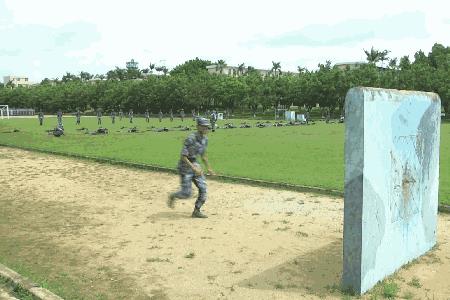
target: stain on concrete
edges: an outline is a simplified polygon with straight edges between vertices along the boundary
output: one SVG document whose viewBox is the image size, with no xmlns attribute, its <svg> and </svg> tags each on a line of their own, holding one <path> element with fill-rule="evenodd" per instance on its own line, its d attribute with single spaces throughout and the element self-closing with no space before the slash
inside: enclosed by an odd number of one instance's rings
<svg viewBox="0 0 450 300">
<path fill-rule="evenodd" d="M 370 213 L 364 215 L 363 220 L 363 241 L 362 245 L 365 246 L 362 253 L 362 259 L 363 261 L 361 275 L 363 279 L 372 269 L 376 268 L 378 259 L 377 258 L 377 252 L 385 234 L 386 226 L 386 222 L 385 201 L 380 196 L 378 192 L 371 183 L 371 182 L 364 178 L 364 191 L 365 195 L 370 195 L 370 201 L 366 201 L 364 211 L 369 212 L 370 210 Z M 365 244 L 364 239 L 371 240 Z"/>
</svg>

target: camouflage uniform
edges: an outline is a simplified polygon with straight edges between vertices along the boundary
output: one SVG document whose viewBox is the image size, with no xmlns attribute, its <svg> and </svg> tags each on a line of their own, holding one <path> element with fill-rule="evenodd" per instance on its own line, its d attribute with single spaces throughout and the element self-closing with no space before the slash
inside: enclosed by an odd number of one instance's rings
<svg viewBox="0 0 450 300">
<path fill-rule="evenodd" d="M 184 199 L 189 198 L 192 193 L 192 183 L 193 181 L 199 191 L 198 197 L 195 203 L 195 208 L 198 209 L 205 203 L 207 194 L 207 187 L 206 180 L 204 175 L 196 175 L 192 169 L 181 159 L 178 164 L 178 169 L 181 179 L 181 190 L 174 194 L 175 198 Z M 185 141 L 181 153 L 182 156 L 187 156 L 190 162 L 199 168 L 201 168 L 199 163 L 197 161 L 197 156 L 205 154 L 208 143 L 208 140 L 206 136 L 202 136 L 197 132 L 189 135 Z"/>
<path fill-rule="evenodd" d="M 76 117 L 76 125 L 79 125 L 80 124 L 81 112 L 78 110 L 75 115 Z"/>
<path fill-rule="evenodd" d="M 213 111 L 210 116 L 210 120 L 212 131 L 215 132 L 215 127 L 217 119 L 217 113 L 214 111 Z"/>
<path fill-rule="evenodd" d="M 57 115 L 57 122 L 60 127 L 62 124 L 62 111 L 60 110 L 58 110 Z"/>
<path fill-rule="evenodd" d="M 100 110 L 99 111 L 98 109 L 97 114 L 98 125 L 101 125 L 102 124 L 102 120 L 101 117 L 102 119 L 102 114 Z"/>
<path fill-rule="evenodd" d="M 42 111 L 40 111 L 38 115 L 38 117 L 40 125 L 41 127 L 43 124 L 43 122 L 44 116 Z"/>
<path fill-rule="evenodd" d="M 181 121 L 184 121 L 185 114 L 184 109 L 181 109 L 180 114 Z"/>
<path fill-rule="evenodd" d="M 112 124 L 115 124 L 115 121 L 116 113 L 117 112 L 113 111 L 111 113 Z"/>
<path fill-rule="evenodd" d="M 130 121 L 128 122 L 133 123 L 133 110 L 130 110 L 129 113 L 129 119 Z"/>
</svg>

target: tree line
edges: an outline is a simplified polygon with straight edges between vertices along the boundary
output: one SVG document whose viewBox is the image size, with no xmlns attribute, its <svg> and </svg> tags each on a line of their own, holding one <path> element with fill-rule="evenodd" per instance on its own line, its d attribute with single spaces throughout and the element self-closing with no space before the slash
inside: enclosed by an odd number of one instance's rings
<svg viewBox="0 0 450 300">
<path fill-rule="evenodd" d="M 84 71 L 77 75 L 67 73 L 59 80 L 44 79 L 40 84 L 29 87 L 21 87 L 13 88 L 7 85 L 0 87 L 0 103 L 17 108 L 32 108 L 53 114 L 59 109 L 69 113 L 76 110 L 89 111 L 100 109 L 105 111 L 133 109 L 137 113 L 149 110 L 153 113 L 172 110 L 176 111 L 182 108 L 186 111 L 196 110 L 201 112 L 212 109 L 234 111 L 238 109 L 255 112 L 283 105 L 287 106 L 294 105 L 310 109 L 318 103 L 320 107 L 329 109 L 333 113 L 342 113 L 346 93 L 351 87 L 362 86 L 435 92 L 440 96 L 444 111 L 448 114 L 450 107 L 450 48 L 436 43 L 428 55 L 421 51 L 416 51 L 413 62 L 407 55 L 398 59 L 388 57 L 389 50 L 380 51 L 373 48 L 365 51 L 367 58 L 367 63 L 353 69 L 343 69 L 331 65 L 330 61 L 319 64 L 317 70 L 309 70 L 298 66 L 298 73 L 282 72 L 280 62 L 272 62 L 273 66 L 268 76 L 263 76 L 254 68 L 240 64 L 236 76 L 221 75 L 221 70 L 227 65 L 222 59 L 215 63 L 218 74 L 209 74 L 205 68 L 212 62 L 197 58 L 186 62 L 169 71 L 166 67 L 150 64 L 148 68 L 139 69 L 133 60 L 123 69 L 117 67 L 103 75 L 92 75 Z"/>
</svg>

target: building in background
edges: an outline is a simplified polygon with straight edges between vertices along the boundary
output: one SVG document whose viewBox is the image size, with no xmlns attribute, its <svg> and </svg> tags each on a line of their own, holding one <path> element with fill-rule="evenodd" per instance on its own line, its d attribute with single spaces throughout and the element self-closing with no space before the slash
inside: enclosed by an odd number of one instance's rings
<svg viewBox="0 0 450 300">
<path fill-rule="evenodd" d="M 11 76 L 4 76 L 3 78 L 3 82 L 5 86 L 9 83 L 10 83 L 16 87 L 22 86 L 27 87 L 33 84 L 30 82 L 28 77 L 20 76 L 15 76 L 9 75 Z"/>
<path fill-rule="evenodd" d="M 212 64 L 214 65 L 205 66 L 209 74 L 221 74 L 231 76 L 238 76 L 246 74 L 248 71 L 248 67 L 241 68 L 234 66 L 227 66 L 229 65 L 220 66 L 216 64 Z M 271 70 L 257 69 L 253 70 L 266 77 L 269 73 L 270 75 Z"/>
<path fill-rule="evenodd" d="M 337 63 L 333 66 L 341 70 L 351 70 L 359 68 L 363 65 L 367 64 L 367 62 L 362 61 L 359 61 L 355 62 L 347 62 Z"/>
</svg>

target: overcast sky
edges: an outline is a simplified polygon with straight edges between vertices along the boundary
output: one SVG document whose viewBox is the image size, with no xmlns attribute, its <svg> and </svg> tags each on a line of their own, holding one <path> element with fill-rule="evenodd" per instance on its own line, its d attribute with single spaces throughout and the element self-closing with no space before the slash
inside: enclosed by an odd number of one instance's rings
<svg viewBox="0 0 450 300">
<path fill-rule="evenodd" d="M 103 74 L 117 66 L 123 68 L 132 57 L 139 62 L 139 68 L 147 68 L 150 62 L 170 68 L 196 57 L 213 61 L 223 59 L 227 64 L 236 66 L 241 63 L 257 68 L 270 69 L 273 61 L 280 62 L 282 71 L 296 71 L 298 66 L 315 69 L 318 64 L 330 59 L 333 63 L 365 60 L 364 49 L 391 50 L 390 57 L 412 56 L 419 49 L 428 53 L 435 42 L 450 46 L 450 5 L 443 0 L 379 0 L 375 1 L 357 0 L 326 1 L 320 0 L 254 0 L 129 0 L 125 1 L 115 0 L 0 0 L 0 76 L 21 75 L 27 76 L 33 81 L 39 81 L 45 78 L 60 78 L 67 72 L 76 73 L 86 71 L 95 74 Z"/>
</svg>

